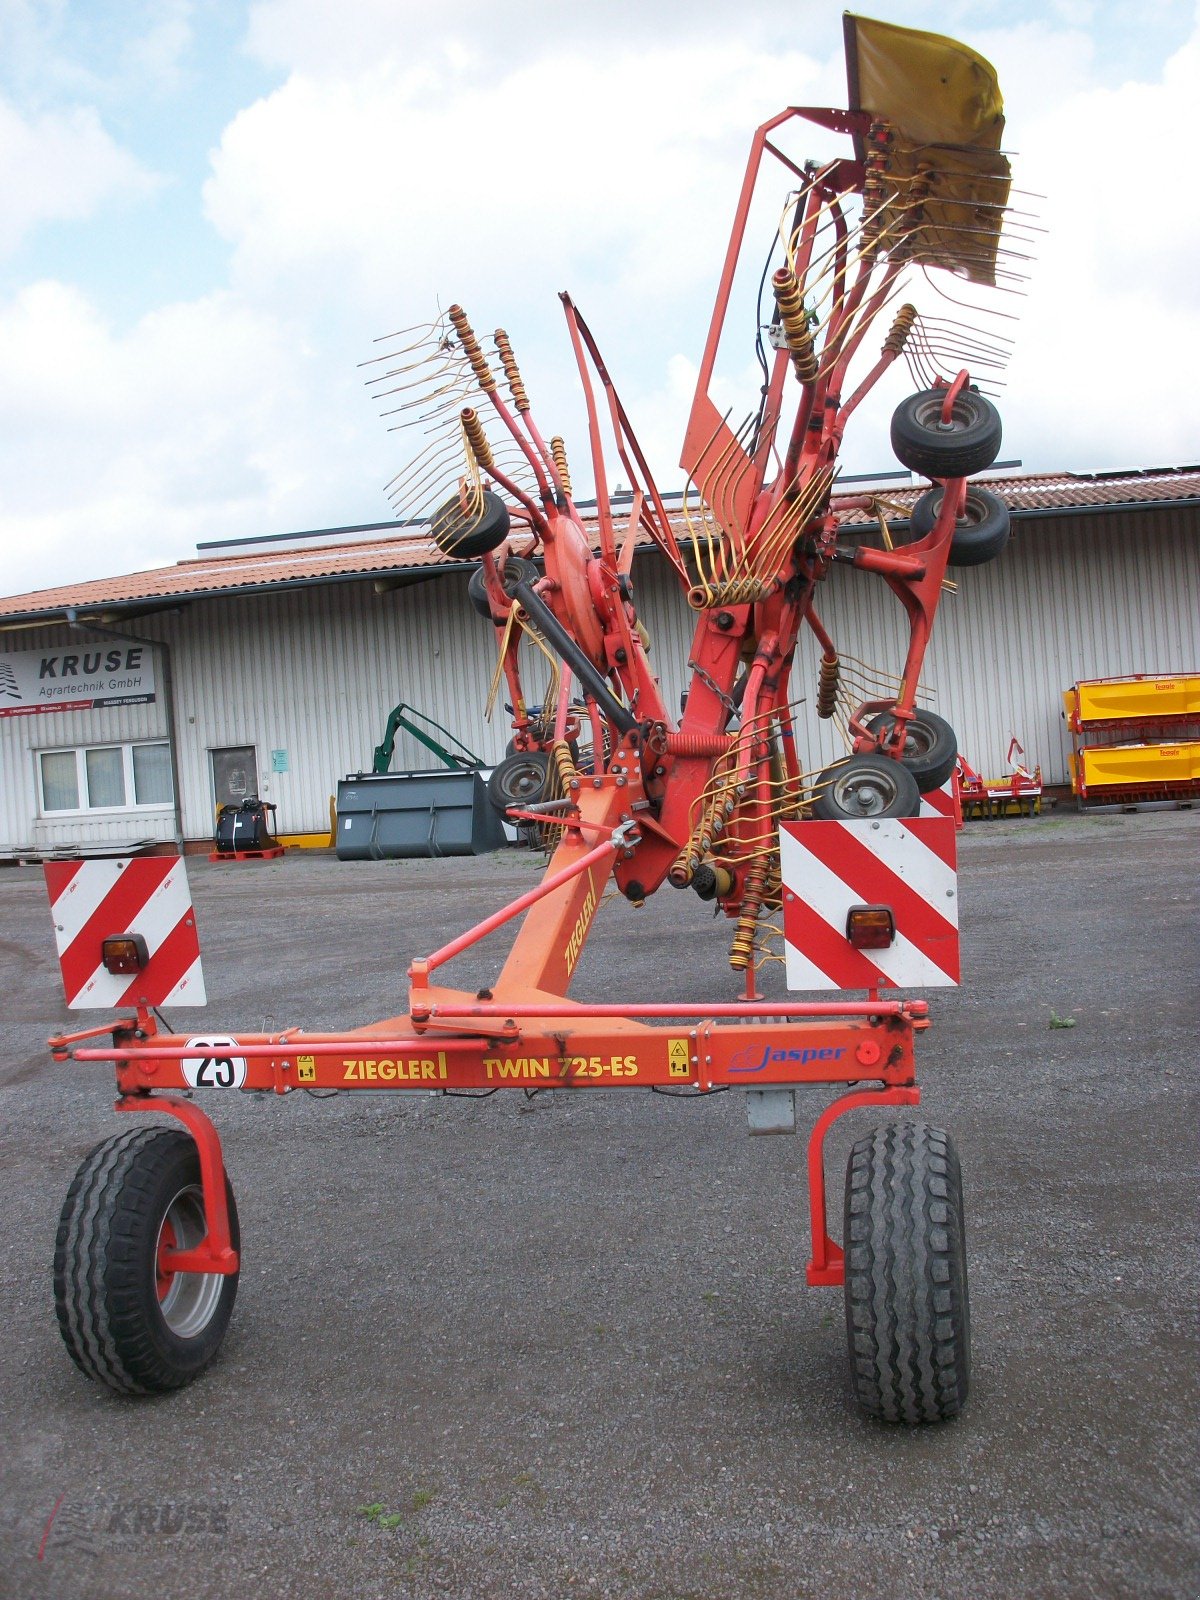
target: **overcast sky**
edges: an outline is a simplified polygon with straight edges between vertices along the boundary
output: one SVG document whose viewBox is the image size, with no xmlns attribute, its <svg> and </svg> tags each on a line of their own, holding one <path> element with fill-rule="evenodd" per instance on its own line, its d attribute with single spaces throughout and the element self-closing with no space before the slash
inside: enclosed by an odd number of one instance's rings
<svg viewBox="0 0 1200 1600">
<path fill-rule="evenodd" d="M 384 488 L 409 447 L 383 426 L 358 369 L 374 338 L 462 300 L 477 327 L 509 329 L 544 433 L 564 432 L 574 463 L 584 458 L 574 371 L 556 292 L 569 288 L 591 325 L 665 488 L 679 487 L 678 450 L 748 140 L 755 125 L 790 103 L 845 105 L 840 6 L 763 0 L 420 0 L 0 0 L 0 591 L 4 594 L 188 558 L 199 541 L 386 520 Z M 1034 192 L 1045 225 L 1003 397 L 1005 452 L 1032 470 L 1091 470 L 1200 461 L 1200 218 L 1194 152 L 1194 109 L 1200 101 L 1200 25 L 1194 0 L 875 2 L 870 14 L 966 40 L 998 68 L 1018 186 Z M 890 468 L 886 419 L 911 384 L 899 369 L 846 435 L 846 471 Z"/>
</svg>

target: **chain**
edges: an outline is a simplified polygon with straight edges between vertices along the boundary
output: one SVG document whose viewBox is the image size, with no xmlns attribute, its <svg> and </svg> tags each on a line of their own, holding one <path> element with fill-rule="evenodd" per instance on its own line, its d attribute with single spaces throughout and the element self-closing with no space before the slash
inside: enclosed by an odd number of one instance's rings
<svg viewBox="0 0 1200 1600">
<path fill-rule="evenodd" d="M 730 696 L 723 691 L 710 675 L 700 664 L 693 660 L 689 660 L 687 664 L 689 668 L 704 685 L 716 696 L 727 711 L 733 716 L 738 716 L 738 708 Z"/>
</svg>

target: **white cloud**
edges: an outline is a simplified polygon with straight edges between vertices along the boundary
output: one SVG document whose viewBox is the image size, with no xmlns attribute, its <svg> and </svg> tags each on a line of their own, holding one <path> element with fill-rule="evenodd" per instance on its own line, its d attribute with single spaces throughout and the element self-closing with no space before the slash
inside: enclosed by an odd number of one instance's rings
<svg viewBox="0 0 1200 1600">
<path fill-rule="evenodd" d="M 53 569 L 65 580 L 124 571 L 187 556 L 199 539 L 302 525 L 314 507 L 329 507 L 334 521 L 345 500 L 342 477 L 354 444 L 326 415 L 303 343 L 277 317 L 257 311 L 226 291 L 152 313 L 124 334 L 111 328 L 78 290 L 48 280 L 28 287 L 0 312 L 0 472 L 7 487 L 0 517 L 0 545 L 6 552 L 4 586 L 8 593 L 35 586 Z"/>
<path fill-rule="evenodd" d="M 132 38 L 124 49 L 123 77 L 140 87 L 148 86 L 156 94 L 167 94 L 177 89 L 181 81 L 183 63 L 193 43 L 192 6 L 188 0 L 156 0 L 150 24 L 143 33 Z"/>
<path fill-rule="evenodd" d="M 111 202 L 137 199 L 153 191 L 159 180 L 108 135 L 92 107 L 23 116 L 12 104 L 0 98 L 0 254 L 10 254 L 38 225 L 50 221 L 68 221 L 89 217 Z"/>
<path fill-rule="evenodd" d="M 385 518 L 382 485 L 403 461 L 406 446 L 384 432 L 355 370 L 375 335 L 419 320 L 459 298 L 481 328 L 509 327 L 544 431 L 566 434 L 577 484 L 587 479 L 579 387 L 555 292 L 569 287 L 592 327 L 665 488 L 677 485 L 676 461 L 750 135 L 758 121 L 789 102 L 845 103 L 837 24 L 813 32 L 821 54 L 763 39 L 756 0 L 731 22 L 727 5 L 689 7 L 692 25 L 667 32 L 657 6 L 584 7 L 577 32 L 559 5 L 433 7 L 365 0 L 348 19 L 319 0 L 271 0 L 253 10 L 251 47 L 290 72 L 280 89 L 247 107 L 225 128 L 203 196 L 207 218 L 231 247 L 228 285 L 115 328 L 67 281 L 33 284 L 0 309 L 0 465 L 8 504 L 0 528 L 15 555 L 5 588 L 185 557 L 196 540 Z M 1032 22 L 972 39 L 998 64 L 1022 186 L 1045 191 L 1048 234 L 1035 267 L 1003 408 L 1006 452 L 1037 468 L 1113 467 L 1197 459 L 1200 418 L 1190 376 L 1200 352 L 1200 314 L 1193 285 L 1200 221 L 1178 175 L 1200 86 L 1195 38 L 1153 80 L 1098 89 L 1085 8 L 1059 7 L 1066 23 Z M 49 181 L 17 181 L 0 233 L 111 202 L 148 181 L 86 112 L 26 122 L 29 160 Z M 888 467 L 887 418 L 909 383 L 899 370 L 847 431 L 847 471 Z M 731 375 L 751 397 L 752 326 L 743 323 L 730 355 Z M 159 41 L 167 77 L 186 45 L 179 27 Z"/>
</svg>

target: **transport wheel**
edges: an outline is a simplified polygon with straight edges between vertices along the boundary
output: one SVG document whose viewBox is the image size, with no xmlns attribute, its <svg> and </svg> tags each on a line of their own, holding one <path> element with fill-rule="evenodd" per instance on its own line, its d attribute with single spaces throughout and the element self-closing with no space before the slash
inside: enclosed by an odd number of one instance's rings
<svg viewBox="0 0 1200 1600">
<path fill-rule="evenodd" d="M 478 502 L 469 501 L 470 509 L 465 511 L 457 494 L 445 502 L 431 518 L 430 532 L 439 549 L 448 556 L 458 559 L 475 559 L 497 548 L 507 536 L 509 529 L 509 515 L 504 503 L 494 491 L 483 490 Z"/>
<path fill-rule="evenodd" d="M 89 1377 L 125 1395 L 164 1392 L 187 1385 L 208 1366 L 223 1341 L 235 1299 L 239 1275 L 171 1273 L 162 1264 L 164 1251 L 198 1246 L 207 1232 L 196 1143 L 185 1131 L 161 1127 L 141 1127 L 120 1132 L 95 1147 L 80 1165 L 66 1197 L 57 1233 L 54 1266 L 55 1301 L 61 1333 L 73 1361 Z M 235 1201 L 227 1178 L 231 1242 L 236 1250 L 240 1241 Z"/>
<path fill-rule="evenodd" d="M 1002 423 L 996 408 L 973 388 L 966 388 L 957 395 L 952 408 L 952 421 L 943 425 L 941 415 L 946 393 L 944 389 L 922 391 L 905 399 L 895 410 L 891 424 L 891 442 L 896 458 L 913 472 L 932 478 L 946 479 L 970 476 L 992 464 L 999 453 L 1002 439 Z"/>
<path fill-rule="evenodd" d="M 853 1145 L 848 1162 L 845 1193 L 845 1302 L 848 1351 L 856 1400 L 870 1416 L 888 1422 L 915 1424 L 947 1420 L 960 1414 L 969 1393 L 970 1325 L 960 1167 L 953 1144 L 944 1131 L 916 1121 L 879 1126 Z"/>
<path fill-rule="evenodd" d="M 547 787 L 549 771 L 549 758 L 544 752 L 519 752 L 508 756 L 496 766 L 487 781 L 487 794 L 492 805 L 502 816 L 511 805 L 522 807 L 541 800 Z"/>
<path fill-rule="evenodd" d="M 1008 508 L 998 495 L 972 485 L 967 489 L 963 514 L 957 519 L 949 550 L 948 561 L 951 566 L 966 567 L 985 564 L 1001 554 L 1009 541 L 1011 526 Z M 910 522 L 911 535 L 914 541 L 925 538 L 932 530 L 941 509 L 944 490 L 935 487 L 922 495 L 913 506 Z"/>
<path fill-rule="evenodd" d="M 926 710 L 918 710 L 907 723 L 904 744 L 900 759 L 916 781 L 918 789 L 922 794 L 941 788 L 950 778 L 957 762 L 957 739 L 954 730 L 947 721 Z M 893 727 L 894 719 L 892 713 L 879 713 L 866 724 L 873 733 L 882 734 Z"/>
<path fill-rule="evenodd" d="M 503 625 L 506 619 L 506 613 L 497 619 L 493 616 L 482 569 L 478 568 L 472 573 L 468 583 L 468 599 L 478 614 L 486 620 Z M 510 594 L 519 581 L 535 581 L 540 575 L 534 563 L 524 558 L 510 556 L 505 564 L 502 581 L 506 590 Z"/>
<path fill-rule="evenodd" d="M 849 757 L 825 770 L 818 780 L 818 790 L 812 809 L 814 818 L 840 821 L 917 816 L 920 808 L 920 792 L 916 780 L 905 765 L 891 757 L 875 754 L 863 754 Z"/>
</svg>

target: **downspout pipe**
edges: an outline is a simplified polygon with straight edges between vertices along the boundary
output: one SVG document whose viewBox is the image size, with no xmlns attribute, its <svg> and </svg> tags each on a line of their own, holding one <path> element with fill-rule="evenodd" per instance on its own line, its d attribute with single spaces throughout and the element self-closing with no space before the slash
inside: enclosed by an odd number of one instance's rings
<svg viewBox="0 0 1200 1600">
<path fill-rule="evenodd" d="M 181 856 L 183 852 L 182 802 L 179 772 L 171 648 L 167 641 L 151 639 L 119 632 L 91 621 L 79 621 L 77 608 L 66 607 L 64 613 L 67 624 L 71 630 L 82 633 L 92 633 L 116 640 L 146 647 L 161 653 L 164 700 L 165 700 L 173 793 L 174 842 Z"/>
</svg>

